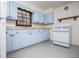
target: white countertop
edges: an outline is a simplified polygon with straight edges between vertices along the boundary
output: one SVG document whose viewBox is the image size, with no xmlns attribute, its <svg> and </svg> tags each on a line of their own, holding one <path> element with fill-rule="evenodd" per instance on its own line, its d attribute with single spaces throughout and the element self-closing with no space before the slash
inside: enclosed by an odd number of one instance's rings
<svg viewBox="0 0 79 59">
<path fill-rule="evenodd" d="M 51 29 L 49 28 L 5 28 L 8 30 L 23 30 L 30 29 L 28 30 L 37 29 Z"/>
</svg>

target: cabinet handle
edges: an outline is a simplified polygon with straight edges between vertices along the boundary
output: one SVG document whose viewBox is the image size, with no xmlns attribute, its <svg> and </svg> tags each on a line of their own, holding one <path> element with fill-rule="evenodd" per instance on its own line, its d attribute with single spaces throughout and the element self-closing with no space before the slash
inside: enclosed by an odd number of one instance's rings
<svg viewBox="0 0 79 59">
<path fill-rule="evenodd" d="M 14 34 L 13 36 L 15 36 Z"/>
<path fill-rule="evenodd" d="M 9 35 L 12 37 L 14 35 Z"/>
<path fill-rule="evenodd" d="M 9 16 L 6 17 L 9 18 Z"/>
<path fill-rule="evenodd" d="M 17 34 L 19 33 L 17 32 L 16 32 Z"/>
<path fill-rule="evenodd" d="M 10 17 L 11 19 L 11 16 Z"/>
<path fill-rule="evenodd" d="M 7 35 L 7 32 L 6 33 Z"/>
<path fill-rule="evenodd" d="M 31 35 L 32 35 L 32 33 L 28 33 Z"/>
<path fill-rule="evenodd" d="M 16 35 L 10 35 L 11 37 Z"/>
<path fill-rule="evenodd" d="M 43 33 L 42 31 L 41 33 Z"/>
</svg>

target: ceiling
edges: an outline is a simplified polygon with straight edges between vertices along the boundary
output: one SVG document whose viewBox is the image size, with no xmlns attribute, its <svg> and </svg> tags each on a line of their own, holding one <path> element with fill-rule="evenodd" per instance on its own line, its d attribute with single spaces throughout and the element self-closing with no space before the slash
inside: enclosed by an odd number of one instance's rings
<svg viewBox="0 0 79 59">
<path fill-rule="evenodd" d="M 28 1 L 28 2 L 33 4 L 43 9 L 44 10 L 51 8 L 53 8 L 53 9 L 66 4 L 71 3 L 71 1 Z"/>
</svg>

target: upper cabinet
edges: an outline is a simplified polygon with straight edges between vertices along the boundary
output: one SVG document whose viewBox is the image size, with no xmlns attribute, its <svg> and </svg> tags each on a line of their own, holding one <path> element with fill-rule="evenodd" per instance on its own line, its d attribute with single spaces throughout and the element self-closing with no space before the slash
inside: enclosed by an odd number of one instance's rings
<svg viewBox="0 0 79 59">
<path fill-rule="evenodd" d="M 37 23 L 38 21 L 39 15 L 38 17 L 39 13 L 37 11 L 33 11 L 32 20 L 33 23 Z"/>
<path fill-rule="evenodd" d="M 32 12 L 32 23 L 43 24 L 53 24 L 54 18 L 54 16 L 53 12 L 47 13 L 45 14 L 39 11 L 32 9 L 26 5 L 26 6 L 16 2 L 12 1 L 8 1 L 7 4 L 7 19 L 13 20 L 17 20 L 18 13 L 17 10 L 18 12 L 18 7 L 19 7 L 28 11 Z"/>
<path fill-rule="evenodd" d="M 7 19 L 16 20 L 17 18 L 17 4 L 14 2 L 7 2 Z"/>
<path fill-rule="evenodd" d="M 54 22 L 54 14 L 55 13 L 51 12 L 45 14 L 37 11 L 34 11 L 32 17 L 32 22 L 38 24 L 53 24 Z"/>
<path fill-rule="evenodd" d="M 13 20 L 17 20 L 17 15 L 18 17 L 17 13 L 18 15 L 17 11 L 18 7 L 24 8 L 24 6 L 12 1 L 8 1 L 7 4 L 7 19 Z"/>
<path fill-rule="evenodd" d="M 32 22 L 35 23 L 44 23 L 44 14 L 38 11 L 34 11 L 32 15 Z"/>
<path fill-rule="evenodd" d="M 40 13 L 40 23 L 44 23 L 44 14 L 42 13 Z"/>
<path fill-rule="evenodd" d="M 54 13 L 52 12 L 45 14 L 40 12 L 34 11 L 32 17 L 32 22 L 38 24 L 53 24 L 54 20 Z"/>
<path fill-rule="evenodd" d="M 46 20 L 44 20 L 45 24 L 53 24 L 54 20 L 54 13 L 53 12 L 45 14 L 45 15 L 44 19 Z"/>
</svg>

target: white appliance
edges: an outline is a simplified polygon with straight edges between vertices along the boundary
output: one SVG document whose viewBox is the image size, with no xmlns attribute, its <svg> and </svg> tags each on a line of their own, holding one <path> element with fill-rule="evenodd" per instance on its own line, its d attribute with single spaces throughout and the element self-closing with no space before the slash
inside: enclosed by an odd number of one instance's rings
<svg viewBox="0 0 79 59">
<path fill-rule="evenodd" d="M 52 32 L 53 36 L 52 34 L 53 39 L 51 40 L 53 40 L 53 44 L 55 44 L 66 47 L 70 47 L 71 34 L 71 25 L 69 24 L 61 24 L 63 25 L 59 25 L 55 26 Z"/>
<path fill-rule="evenodd" d="M 3 1 L 3 3 L 1 0 L 0 5 L 0 58 L 5 58 L 6 56 L 6 18 L 5 20 L 6 16 L 6 4 L 5 3 L 7 2 Z"/>
</svg>

